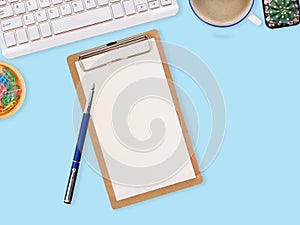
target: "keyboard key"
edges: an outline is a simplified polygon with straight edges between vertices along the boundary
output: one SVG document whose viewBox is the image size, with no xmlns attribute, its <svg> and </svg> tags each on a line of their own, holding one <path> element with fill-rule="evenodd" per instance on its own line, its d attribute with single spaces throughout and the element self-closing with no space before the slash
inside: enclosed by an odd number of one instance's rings
<svg viewBox="0 0 300 225">
<path fill-rule="evenodd" d="M 40 36 L 37 26 L 32 26 L 28 27 L 28 32 L 30 40 L 32 41 L 40 39 Z"/>
<path fill-rule="evenodd" d="M 59 12 L 57 7 L 53 7 L 48 9 L 48 14 L 50 19 L 58 18 L 60 16 L 59 13 Z"/>
<path fill-rule="evenodd" d="M 53 0 L 51 1 L 53 5 L 54 5 L 62 3 L 62 0 Z"/>
<path fill-rule="evenodd" d="M 172 0 L 161 0 L 162 7 L 163 6 L 171 5 L 172 4 Z"/>
<path fill-rule="evenodd" d="M 112 9 L 114 17 L 114 18 L 118 19 L 116 18 L 120 18 L 124 16 L 124 14 L 121 3 L 116 3 L 118 4 L 112 4 Z"/>
<path fill-rule="evenodd" d="M 11 6 L 9 4 L 8 6 L 2 7 L 0 9 L 0 19 L 6 18 L 11 16 L 13 15 L 13 11 Z"/>
<path fill-rule="evenodd" d="M 68 15 L 72 13 L 71 10 L 69 3 L 62 5 L 60 7 L 61 14 L 64 16 Z"/>
<path fill-rule="evenodd" d="M 11 47 L 16 45 L 17 44 L 16 41 L 15 37 L 13 32 L 7 32 L 9 33 L 4 33 L 4 39 L 7 47 Z"/>
<path fill-rule="evenodd" d="M 142 12 L 144 12 L 148 10 L 147 4 L 139 4 L 141 5 L 137 5 L 137 11 L 141 13 Z"/>
<path fill-rule="evenodd" d="M 79 12 L 84 10 L 84 8 L 81 0 L 77 1 L 72 1 L 72 5 L 74 12 Z"/>
<path fill-rule="evenodd" d="M 39 4 L 41 8 L 49 7 L 50 5 L 50 1 L 48 0 L 38 0 Z"/>
<path fill-rule="evenodd" d="M 109 1 L 110 0 L 98 0 L 99 7 L 100 6 L 104 6 L 108 5 Z"/>
<path fill-rule="evenodd" d="M 45 10 L 41 10 L 41 11 L 36 12 L 36 18 L 38 22 L 42 22 L 46 20 L 47 20 L 47 18 Z"/>
<path fill-rule="evenodd" d="M 25 13 L 25 6 L 23 2 L 18 3 L 14 4 L 14 9 L 16 14 L 18 15 L 24 13 Z"/>
<path fill-rule="evenodd" d="M 52 36 L 52 32 L 50 26 L 48 22 L 44 23 L 41 23 L 40 25 L 40 29 L 42 37 L 48 37 Z"/>
<path fill-rule="evenodd" d="M 72 30 L 81 28 L 87 26 L 110 20 L 112 19 L 112 16 L 109 7 L 102 7 L 95 10 L 89 11 L 83 13 L 77 14 L 71 17 L 65 17 L 55 20 L 52 21 L 52 25 L 54 33 L 58 34 Z"/>
<path fill-rule="evenodd" d="M 18 2 L 18 0 L 8 0 L 9 4 L 10 3 Z"/>
<path fill-rule="evenodd" d="M 24 15 L 23 18 L 25 25 L 30 25 L 35 23 L 35 19 L 32 13 L 31 13 Z"/>
<path fill-rule="evenodd" d="M 6 0 L 0 0 L 0 5 L 5 5 L 6 4 Z"/>
<path fill-rule="evenodd" d="M 89 9 L 96 8 L 96 4 L 95 0 L 84 0 L 85 5 L 87 9 Z"/>
<path fill-rule="evenodd" d="M 27 3 L 26 4 L 28 11 L 33 11 L 38 9 L 37 5 L 37 1 L 35 0 L 29 0 L 25 2 Z"/>
<path fill-rule="evenodd" d="M 146 0 L 134 0 L 135 4 L 136 5 L 143 4 L 147 4 L 148 1 Z"/>
<path fill-rule="evenodd" d="M 28 41 L 27 33 L 26 32 L 24 28 L 22 29 L 20 29 L 16 30 L 16 37 L 19 44 L 27 43 Z"/>
<path fill-rule="evenodd" d="M 134 0 L 126 0 L 128 1 L 123 1 L 123 5 L 125 10 L 126 15 L 131 15 L 136 13 L 135 8 L 133 1 Z"/>
<path fill-rule="evenodd" d="M 150 9 L 154 9 L 159 8 L 160 4 L 159 6 L 159 1 L 157 0 L 155 1 L 149 2 L 149 7 Z"/>
<path fill-rule="evenodd" d="M 5 31 L 18 28 L 23 26 L 22 21 L 20 17 L 15 17 L 1 21 L 1 26 L 3 31 Z"/>
</svg>

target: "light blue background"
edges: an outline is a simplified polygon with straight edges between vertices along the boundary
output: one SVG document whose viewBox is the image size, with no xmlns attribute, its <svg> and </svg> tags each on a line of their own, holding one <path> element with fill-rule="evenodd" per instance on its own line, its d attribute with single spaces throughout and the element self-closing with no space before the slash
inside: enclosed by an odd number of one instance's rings
<svg viewBox="0 0 300 225">
<path fill-rule="evenodd" d="M 177 16 L 67 45 L 11 60 L 1 59 L 15 65 L 22 73 L 27 83 L 27 97 L 21 110 L 11 118 L 0 121 L 0 147 L 1 153 L 0 174 L 0 224 L 132 224 L 224 224 L 299 224 L 299 192 L 300 188 L 299 139 L 300 116 L 299 97 L 300 93 L 299 52 L 300 26 L 270 31 L 266 26 L 257 27 L 246 20 L 233 28 L 221 29 L 210 27 L 195 18 L 186 0 L 180 2 L 180 11 Z M 195 53 L 207 63 L 213 72 L 222 90 L 226 102 L 227 112 L 227 130 L 221 152 L 215 162 L 204 174 L 204 184 L 115 211 L 111 209 L 106 191 L 102 180 L 86 163 L 82 163 L 74 201 L 72 205 L 63 204 L 64 193 L 75 142 L 72 120 L 72 110 L 75 93 L 71 77 L 67 68 L 66 57 L 70 54 L 105 43 L 149 30 L 154 28 L 158 29 L 163 40 L 183 46 Z M 253 11 L 262 19 L 263 14 L 261 1 L 256 1 Z"/>
</svg>

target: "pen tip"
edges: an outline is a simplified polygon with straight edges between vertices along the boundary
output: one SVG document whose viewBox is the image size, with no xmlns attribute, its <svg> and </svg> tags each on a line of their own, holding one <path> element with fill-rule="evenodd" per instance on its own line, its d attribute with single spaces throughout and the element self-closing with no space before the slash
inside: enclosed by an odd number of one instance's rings
<svg viewBox="0 0 300 225">
<path fill-rule="evenodd" d="M 95 83 L 93 83 L 92 91 L 93 90 L 95 89 Z"/>
</svg>

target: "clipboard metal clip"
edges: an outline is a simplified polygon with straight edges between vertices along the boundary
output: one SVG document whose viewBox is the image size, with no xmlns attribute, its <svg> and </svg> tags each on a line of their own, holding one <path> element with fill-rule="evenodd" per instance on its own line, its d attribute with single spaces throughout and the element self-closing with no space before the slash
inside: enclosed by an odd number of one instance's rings
<svg viewBox="0 0 300 225">
<path fill-rule="evenodd" d="M 134 36 L 130 38 L 124 39 L 106 44 L 101 46 L 81 53 L 78 58 L 79 65 L 84 72 L 87 72 L 91 70 L 96 69 L 100 67 L 106 66 L 119 61 L 124 60 L 145 54 L 150 52 L 152 48 L 150 38 L 146 35 L 137 35 L 139 36 Z M 92 60 L 93 57 L 98 58 Z"/>
</svg>

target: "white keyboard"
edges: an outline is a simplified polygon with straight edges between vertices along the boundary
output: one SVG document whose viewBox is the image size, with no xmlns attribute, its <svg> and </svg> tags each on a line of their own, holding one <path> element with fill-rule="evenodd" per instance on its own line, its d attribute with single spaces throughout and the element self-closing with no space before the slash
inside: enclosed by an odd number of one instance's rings
<svg viewBox="0 0 300 225">
<path fill-rule="evenodd" d="M 0 23 L 1 29 L 0 42 L 3 55 L 8 58 L 12 58 L 57 46 L 75 41 L 102 34 L 118 30 L 170 16 L 175 15 L 178 10 L 178 5 L 177 0 L 0 0 Z"/>
</svg>

